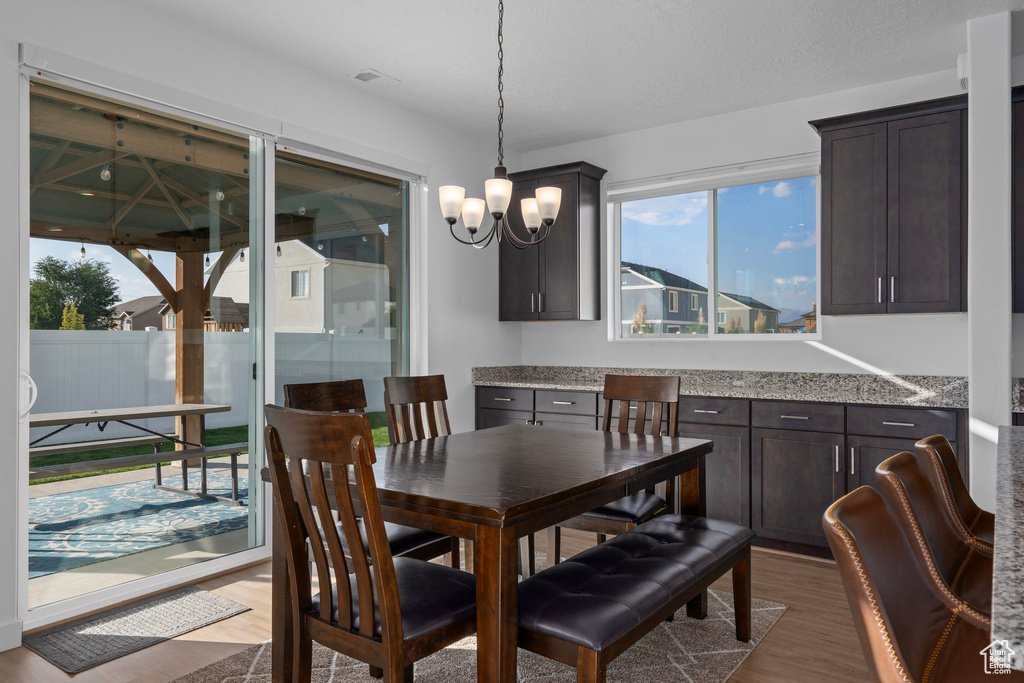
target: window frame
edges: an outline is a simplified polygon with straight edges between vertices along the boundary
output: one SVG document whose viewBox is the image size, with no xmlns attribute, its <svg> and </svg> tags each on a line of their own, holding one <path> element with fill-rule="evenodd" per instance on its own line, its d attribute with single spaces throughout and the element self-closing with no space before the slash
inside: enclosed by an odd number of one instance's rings
<svg viewBox="0 0 1024 683">
<path fill-rule="evenodd" d="M 685 339 L 692 342 L 730 342 L 757 341 L 782 342 L 821 340 L 822 323 L 819 315 L 814 332 L 801 334 L 730 334 L 717 332 L 718 323 L 708 325 L 708 333 L 704 335 L 675 335 L 658 338 L 634 338 L 621 336 L 621 287 L 619 273 L 621 265 L 621 204 L 625 202 L 698 192 L 708 192 L 708 279 L 709 283 L 707 321 L 718 320 L 717 235 L 716 190 L 752 184 L 776 182 L 811 176 L 815 177 L 815 202 L 816 282 L 815 301 L 821 301 L 821 240 L 821 191 L 820 152 L 812 152 L 631 180 L 610 181 L 607 186 L 607 211 L 606 234 L 610 247 L 607 252 L 607 340 L 614 342 L 670 342 Z"/>
<path fill-rule="evenodd" d="M 290 299 L 295 300 L 307 300 L 311 298 L 311 294 L 310 269 L 306 268 L 304 269 L 294 269 L 290 270 Z M 305 278 L 299 277 L 305 283 L 305 293 L 296 294 L 295 289 L 296 282 L 295 277 L 304 274 Z"/>
<path fill-rule="evenodd" d="M 679 307 L 678 303 L 679 297 L 679 292 L 671 290 L 669 292 L 669 312 L 675 313 L 679 312 Z"/>
</svg>

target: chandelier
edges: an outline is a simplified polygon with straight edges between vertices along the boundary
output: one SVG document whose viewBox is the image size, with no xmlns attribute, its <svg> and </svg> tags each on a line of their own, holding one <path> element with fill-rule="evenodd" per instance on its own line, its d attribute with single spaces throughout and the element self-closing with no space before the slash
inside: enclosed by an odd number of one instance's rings
<svg viewBox="0 0 1024 683">
<path fill-rule="evenodd" d="M 507 177 L 507 172 L 503 162 L 503 115 L 504 109 L 502 76 L 503 72 L 503 1 L 498 2 L 498 164 L 495 168 L 494 178 L 485 181 L 486 206 L 494 221 L 489 231 L 477 240 L 476 236 L 484 217 L 485 203 L 483 199 L 465 197 L 465 188 L 448 184 L 439 188 L 439 197 L 442 212 L 452 235 L 457 241 L 481 249 L 489 245 L 496 237 L 499 243 L 504 240 L 517 249 L 522 249 L 543 242 L 548 236 L 559 209 L 562 189 L 555 187 L 538 187 L 535 196 L 521 199 L 522 216 L 530 239 L 524 240 L 516 236 L 508 222 L 507 211 L 510 204 L 513 184 Z M 461 214 L 470 239 L 463 239 L 456 235 L 453 227 Z"/>
</svg>

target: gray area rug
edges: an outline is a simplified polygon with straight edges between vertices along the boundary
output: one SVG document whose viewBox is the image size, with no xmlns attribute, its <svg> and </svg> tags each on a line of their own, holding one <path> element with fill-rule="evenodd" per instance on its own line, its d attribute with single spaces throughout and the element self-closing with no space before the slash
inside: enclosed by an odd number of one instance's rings
<svg viewBox="0 0 1024 683">
<path fill-rule="evenodd" d="M 664 622 L 614 661 L 608 669 L 608 683 L 656 682 L 719 683 L 727 679 L 771 629 L 787 609 L 784 605 L 757 599 L 752 600 L 752 638 L 750 643 L 738 642 L 735 638 L 731 592 L 710 590 L 708 616 L 704 621 L 686 617 L 685 608 L 678 612 L 673 622 Z M 261 683 L 270 681 L 271 649 L 268 641 L 179 678 L 172 683 Z M 418 682 L 472 683 L 476 681 L 476 637 L 468 637 L 416 663 L 415 678 Z M 316 683 L 364 683 L 375 680 L 369 677 L 366 665 L 314 643 L 312 680 Z M 520 650 L 518 656 L 518 680 L 570 683 L 576 680 L 575 670 L 559 662 Z"/>
<path fill-rule="evenodd" d="M 246 611 L 251 608 L 234 601 L 193 586 L 187 586 L 45 631 L 23 637 L 23 644 L 66 672 L 77 673 L 102 663 Z"/>
</svg>

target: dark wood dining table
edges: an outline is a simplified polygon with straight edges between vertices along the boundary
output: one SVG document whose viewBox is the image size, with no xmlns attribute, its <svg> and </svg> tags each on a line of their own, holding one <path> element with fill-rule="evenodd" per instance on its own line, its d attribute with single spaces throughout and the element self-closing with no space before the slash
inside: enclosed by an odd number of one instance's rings
<svg viewBox="0 0 1024 683">
<path fill-rule="evenodd" d="M 634 492 L 682 474 L 679 503 L 683 514 L 705 515 L 705 456 L 714 448 L 711 441 L 691 438 L 643 436 L 595 431 L 567 431 L 535 426 L 510 425 L 376 449 L 374 472 L 386 520 L 470 539 L 475 543 L 473 570 L 476 576 L 478 681 L 509 683 L 516 681 L 518 607 L 517 539 Z M 291 663 L 287 657 L 292 629 L 287 568 L 276 510 L 273 531 L 272 681 L 291 681 Z"/>
</svg>

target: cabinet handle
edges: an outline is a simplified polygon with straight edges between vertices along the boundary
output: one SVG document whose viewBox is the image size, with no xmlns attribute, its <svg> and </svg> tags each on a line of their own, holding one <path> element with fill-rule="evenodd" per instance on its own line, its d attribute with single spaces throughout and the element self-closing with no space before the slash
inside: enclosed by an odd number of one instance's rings
<svg viewBox="0 0 1024 683">
<path fill-rule="evenodd" d="M 779 416 L 783 419 L 807 420 L 811 418 L 808 416 L 786 415 Z"/>
<path fill-rule="evenodd" d="M 835 444 L 834 448 L 835 454 L 834 456 L 835 460 L 835 472 L 837 473 L 841 472 L 840 455 L 840 446 Z"/>
<path fill-rule="evenodd" d="M 535 293 L 531 293 L 531 313 L 532 313 L 536 312 L 535 307 Z"/>
<path fill-rule="evenodd" d="M 693 411 L 694 413 L 711 414 L 719 414 L 720 411 L 716 410 L 698 409 L 694 409 Z"/>
<path fill-rule="evenodd" d="M 880 276 L 878 279 L 878 284 L 877 303 L 883 303 L 882 294 L 883 278 Z"/>
<path fill-rule="evenodd" d="M 575 402 L 571 401 L 553 401 L 554 406 L 555 405 L 575 405 Z"/>
<path fill-rule="evenodd" d="M 856 473 L 856 469 L 855 465 L 856 463 L 855 454 L 855 448 L 851 446 L 850 451 L 850 473 L 851 475 Z"/>
<path fill-rule="evenodd" d="M 883 421 L 882 423 L 883 425 L 905 427 L 916 427 L 915 423 L 903 422 Z"/>
<path fill-rule="evenodd" d="M 494 397 L 493 401 L 510 402 L 514 399 L 510 398 L 498 397 Z"/>
<path fill-rule="evenodd" d="M 538 311 L 540 312 L 544 312 L 543 295 L 543 293 L 538 293 Z"/>
<path fill-rule="evenodd" d="M 890 279 L 890 303 L 895 301 L 894 295 L 895 289 L 895 278 L 893 275 Z"/>
</svg>

